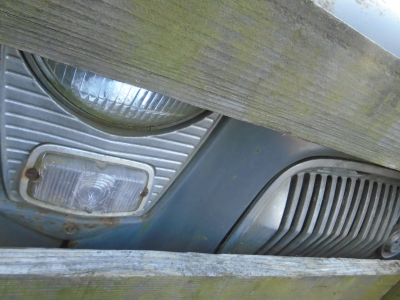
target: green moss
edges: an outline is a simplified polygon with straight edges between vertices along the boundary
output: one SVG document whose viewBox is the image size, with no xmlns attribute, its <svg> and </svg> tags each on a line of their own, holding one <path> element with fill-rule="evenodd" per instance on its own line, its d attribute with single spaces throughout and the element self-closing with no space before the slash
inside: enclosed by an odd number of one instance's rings
<svg viewBox="0 0 400 300">
<path fill-rule="evenodd" d="M 124 57 L 128 63 L 156 71 L 157 74 L 164 75 L 174 74 L 174 80 L 185 82 L 187 76 L 194 76 L 200 74 L 189 74 L 185 72 L 192 62 L 202 55 L 203 48 L 209 46 L 213 43 L 209 37 L 217 37 L 219 33 L 208 21 L 197 16 L 203 14 L 208 15 L 209 19 L 213 19 L 220 11 L 218 2 L 210 0 L 204 1 L 191 1 L 187 3 L 172 1 L 154 0 L 150 1 L 130 1 L 131 9 L 128 9 L 133 24 L 120 33 L 119 38 L 122 49 L 133 40 L 135 45 L 131 52 L 131 57 Z M 141 20 L 144 20 L 150 26 L 146 28 L 146 32 L 141 37 Z M 157 64 L 157 61 L 163 61 L 163 66 Z M 156 61 L 151 59 L 156 57 Z M 197 70 L 192 69 L 193 73 Z"/>
</svg>

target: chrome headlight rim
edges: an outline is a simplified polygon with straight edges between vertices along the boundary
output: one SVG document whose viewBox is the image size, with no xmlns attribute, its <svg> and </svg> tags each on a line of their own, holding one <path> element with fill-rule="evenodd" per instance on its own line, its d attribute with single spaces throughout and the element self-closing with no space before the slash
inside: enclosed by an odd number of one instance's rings
<svg viewBox="0 0 400 300">
<path fill-rule="evenodd" d="M 65 97 L 65 88 L 60 85 L 51 73 L 40 56 L 20 51 L 21 55 L 24 59 L 29 67 L 33 75 L 41 86 L 59 105 L 74 116 L 81 120 L 92 127 L 101 131 L 115 135 L 122 136 L 143 136 L 163 134 L 175 131 L 179 129 L 185 128 L 209 116 L 213 112 L 206 110 L 202 110 L 197 114 L 184 119 L 177 122 L 159 126 L 145 126 L 141 127 L 133 126 L 128 126 L 109 122 L 91 114 L 81 108 Z M 71 97 L 78 98 L 74 95 L 71 95 Z M 73 102 L 79 102 L 79 100 L 77 100 Z"/>
</svg>

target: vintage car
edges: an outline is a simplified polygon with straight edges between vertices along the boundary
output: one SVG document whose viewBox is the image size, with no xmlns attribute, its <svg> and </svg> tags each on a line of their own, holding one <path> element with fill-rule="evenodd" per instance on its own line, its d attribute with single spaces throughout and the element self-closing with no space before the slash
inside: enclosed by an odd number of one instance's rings
<svg viewBox="0 0 400 300">
<path fill-rule="evenodd" d="M 325 257 L 394 258 L 400 251 L 400 173 L 282 133 L 233 119 L 180 102 L 169 97 L 6 46 L 1 46 L 0 79 L 0 144 L 2 185 L 0 189 L 0 247 L 51 247 L 93 249 L 131 249 L 187 252 L 258 254 Z M 392 53 L 400 57 L 400 39 L 393 38 L 399 31 L 399 10 L 375 1 L 320 1 L 323 7 Z"/>
</svg>

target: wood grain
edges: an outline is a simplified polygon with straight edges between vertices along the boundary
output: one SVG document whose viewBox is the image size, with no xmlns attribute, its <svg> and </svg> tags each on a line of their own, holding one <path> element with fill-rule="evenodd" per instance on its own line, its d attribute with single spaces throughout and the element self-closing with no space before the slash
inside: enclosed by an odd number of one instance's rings
<svg viewBox="0 0 400 300">
<path fill-rule="evenodd" d="M 1 299 L 159 299 L 353 299 L 380 299 L 400 280 L 400 267 L 398 262 L 392 261 L 283 257 L 240 255 L 220 255 L 189 253 L 175 253 L 148 251 L 108 251 L 86 250 L 36 249 L 0 249 L 0 291 Z"/>
<path fill-rule="evenodd" d="M 0 4 L 0 42 L 12 46 L 174 97 L 178 99 L 231 117 L 271 128 L 392 168 L 400 170 L 400 60 L 332 16 L 309 0 L 276 0 L 264 1 L 244 0 L 171 1 L 157 0 L 72 0 L 68 1 L 50 0 L 3 0 Z"/>
</svg>

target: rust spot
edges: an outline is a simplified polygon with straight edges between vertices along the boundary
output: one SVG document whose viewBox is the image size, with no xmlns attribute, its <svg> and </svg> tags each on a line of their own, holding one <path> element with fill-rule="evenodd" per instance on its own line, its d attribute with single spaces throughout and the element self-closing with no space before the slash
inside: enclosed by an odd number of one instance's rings
<svg viewBox="0 0 400 300">
<path fill-rule="evenodd" d="M 20 215 L 17 216 L 20 218 L 25 219 L 26 218 L 25 215 L 20 214 Z"/>
<path fill-rule="evenodd" d="M 35 168 L 31 168 L 26 170 L 25 175 L 29 180 L 35 180 L 39 179 L 40 176 L 38 170 Z"/>
<path fill-rule="evenodd" d="M 34 220 L 39 222 L 43 222 L 45 220 L 43 218 L 39 217 L 35 217 Z"/>
<path fill-rule="evenodd" d="M 45 229 L 44 226 L 40 225 L 37 225 L 36 228 L 40 230 L 44 230 Z"/>
<path fill-rule="evenodd" d="M 146 186 L 140 194 L 141 197 L 144 197 L 148 195 L 149 191 L 147 187 Z"/>
<path fill-rule="evenodd" d="M 86 224 L 84 225 L 83 226 L 83 227 L 89 229 L 93 229 L 98 227 L 98 224 Z"/>
<path fill-rule="evenodd" d="M 119 225 L 120 221 L 119 219 L 109 218 L 101 218 L 101 222 L 107 227 L 114 227 Z"/>
<path fill-rule="evenodd" d="M 55 225 L 58 224 L 54 221 L 53 221 L 48 222 L 52 225 Z"/>
<path fill-rule="evenodd" d="M 64 222 L 64 229 L 65 233 L 70 234 L 75 234 L 79 232 L 79 230 L 78 226 L 73 223 L 66 222 L 65 224 Z"/>
</svg>

